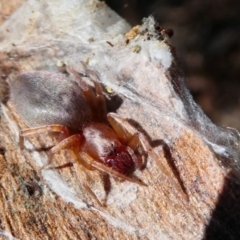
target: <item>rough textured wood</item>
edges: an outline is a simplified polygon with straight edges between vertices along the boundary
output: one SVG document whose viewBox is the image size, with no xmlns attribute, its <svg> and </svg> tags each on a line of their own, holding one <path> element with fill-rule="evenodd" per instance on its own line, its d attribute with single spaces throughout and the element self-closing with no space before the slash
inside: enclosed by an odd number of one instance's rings
<svg viewBox="0 0 240 240">
<path fill-rule="evenodd" d="M 2 0 L 0 3 L 0 24 L 1 24 L 8 19 L 9 16 L 11 16 L 11 14 L 21 6 L 25 0 L 16 1 L 12 0 L 8 1 L 10 0 Z"/>
<path fill-rule="evenodd" d="M 26 38 L 16 49 L 8 49 L 8 53 L 1 50 L 2 61 L 1 70 L 10 78 L 27 69 L 49 69 L 57 71 L 55 64 L 66 55 L 76 65 L 81 60 L 85 59 L 93 70 L 97 71 L 101 81 L 114 92 L 115 96 L 109 96 L 108 106 L 111 111 L 115 110 L 122 116 L 129 119 L 132 124 L 136 125 L 152 139 L 152 144 L 159 157 L 159 161 L 172 173 L 170 178 L 162 174 L 156 161 L 149 159 L 146 169 L 135 172 L 148 186 L 144 188 L 128 182 L 119 182 L 111 178 L 112 186 L 106 209 L 99 207 L 83 189 L 79 180 L 87 181 L 100 199 L 104 196 L 101 178 L 98 172 L 93 172 L 84 177 L 80 169 L 73 167 L 67 167 L 50 170 L 41 170 L 40 168 L 46 160 L 46 149 L 56 144 L 56 139 L 45 134 L 29 138 L 25 145 L 26 149 L 20 150 L 18 143 L 18 130 L 26 127 L 9 102 L 2 106 L 0 128 L 0 145 L 1 149 L 0 160 L 0 234 L 7 239 L 9 234 L 19 239 L 213 239 L 238 239 L 240 235 L 239 230 L 239 187 L 235 181 L 231 180 L 231 174 L 222 167 L 218 157 L 204 140 L 205 135 L 193 125 L 209 124 L 209 134 L 216 135 L 210 122 L 196 122 L 193 111 L 190 122 L 187 114 L 192 111 L 187 98 L 178 68 L 174 61 L 168 66 L 170 49 L 153 30 L 149 29 L 144 31 L 140 27 L 134 29 L 134 35 L 127 45 L 121 31 L 112 38 L 113 47 L 101 39 L 89 47 L 90 43 L 80 46 L 73 44 L 75 48 L 67 41 L 63 33 L 64 43 L 49 44 L 48 38 Z M 72 161 L 66 150 L 56 157 L 56 167 Z M 103 3 L 94 5 L 84 5 L 90 15 L 100 11 L 110 11 L 101 9 Z M 184 198 L 183 192 L 176 189 L 173 183 L 178 184 L 176 177 L 180 179 L 189 199 Z M 171 151 L 168 155 L 158 143 L 165 138 Z M 165 51 L 164 57 L 156 60 L 154 55 L 157 50 Z M 38 45 L 34 50 L 29 46 Z M 43 30 L 35 26 L 38 32 Z M 98 38 L 96 31 L 93 38 Z M 105 50 L 107 55 L 101 55 Z"/>
</svg>

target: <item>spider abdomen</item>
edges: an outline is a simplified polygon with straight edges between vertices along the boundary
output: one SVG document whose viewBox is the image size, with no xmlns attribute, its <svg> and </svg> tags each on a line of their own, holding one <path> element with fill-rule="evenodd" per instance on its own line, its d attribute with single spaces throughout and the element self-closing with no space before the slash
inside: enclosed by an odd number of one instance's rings
<svg viewBox="0 0 240 240">
<path fill-rule="evenodd" d="M 92 120 L 92 112 L 80 87 L 78 86 L 77 82 L 63 74 L 45 71 L 35 71 L 31 72 L 26 72 L 18 76 L 15 80 L 10 82 L 11 90 L 11 99 L 17 111 L 27 125 L 31 127 L 54 124 L 60 124 L 75 129 L 80 129 L 82 125 Z"/>
</svg>

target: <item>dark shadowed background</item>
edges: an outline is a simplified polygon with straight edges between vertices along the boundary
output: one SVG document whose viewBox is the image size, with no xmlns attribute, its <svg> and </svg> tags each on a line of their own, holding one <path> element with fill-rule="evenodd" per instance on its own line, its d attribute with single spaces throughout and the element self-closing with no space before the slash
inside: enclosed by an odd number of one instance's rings
<svg viewBox="0 0 240 240">
<path fill-rule="evenodd" d="M 141 23 L 142 18 L 153 14 L 163 28 L 170 28 L 174 30 L 174 35 L 170 42 L 175 48 L 181 65 L 187 79 L 187 85 L 196 101 L 213 121 L 219 125 L 235 127 L 240 130 L 240 16 L 240 1 L 232 0 L 217 0 L 213 1 L 203 0 L 195 0 L 119 0 L 105 0 L 106 3 L 123 17 L 133 26 Z"/>
</svg>

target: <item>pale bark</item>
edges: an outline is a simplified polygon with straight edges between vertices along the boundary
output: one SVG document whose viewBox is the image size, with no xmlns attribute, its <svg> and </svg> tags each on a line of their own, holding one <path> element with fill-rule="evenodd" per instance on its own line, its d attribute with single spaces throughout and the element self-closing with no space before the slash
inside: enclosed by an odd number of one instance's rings
<svg viewBox="0 0 240 240">
<path fill-rule="evenodd" d="M 19 239 L 202 239 L 206 238 L 227 239 L 236 239 L 240 236 L 239 219 L 239 187 L 236 182 L 237 175 L 231 181 L 229 172 L 221 165 L 236 167 L 239 159 L 238 140 L 234 133 L 214 126 L 194 103 L 184 85 L 184 81 L 170 48 L 154 25 L 154 21 L 151 17 L 141 26 L 133 29 L 125 36 L 130 29 L 129 25 L 108 8 L 105 4 L 94 1 L 69 1 L 30 1 L 21 7 L 1 27 L 1 35 L 0 52 L 2 61 L 0 73 L 6 73 L 6 79 L 12 79 L 19 73 L 28 70 L 45 70 L 58 71 L 57 64 L 62 61 L 77 68 L 80 61 L 86 62 L 89 68 L 95 70 L 106 89 L 109 111 L 116 111 L 121 116 L 128 119 L 152 140 L 152 145 L 161 162 L 171 173 L 171 178 L 162 174 L 156 161 L 149 159 L 146 168 L 135 173 L 148 186 L 144 187 L 128 182 L 120 182 L 111 178 L 112 186 L 106 207 L 102 208 L 87 194 L 79 181 L 80 170 L 73 167 L 49 170 L 39 169 L 46 161 L 46 149 L 56 143 L 56 139 L 45 134 L 27 139 L 24 150 L 19 149 L 18 138 L 19 130 L 26 127 L 13 108 L 10 101 L 6 104 L 2 104 L 0 130 L 0 175 L 1 179 L 0 198 L 0 234 L 7 239 L 11 235 Z M 100 199 L 104 197 L 104 193 L 99 172 L 92 172 L 87 180 L 95 193 Z M 70 154 L 66 151 L 56 157 L 56 166 L 72 161 Z M 158 143 L 162 139 L 168 144 L 171 154 L 166 154 Z M 178 185 L 180 181 L 185 191 L 178 191 L 173 183 Z"/>
</svg>

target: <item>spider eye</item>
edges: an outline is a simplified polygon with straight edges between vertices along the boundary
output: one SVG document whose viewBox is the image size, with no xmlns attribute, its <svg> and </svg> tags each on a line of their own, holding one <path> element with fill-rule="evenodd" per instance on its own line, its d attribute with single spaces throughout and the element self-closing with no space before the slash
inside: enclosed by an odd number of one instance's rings
<svg viewBox="0 0 240 240">
<path fill-rule="evenodd" d="M 111 143 L 111 148 L 108 155 L 110 156 L 115 154 L 117 150 L 117 146 L 113 143 Z"/>
</svg>

